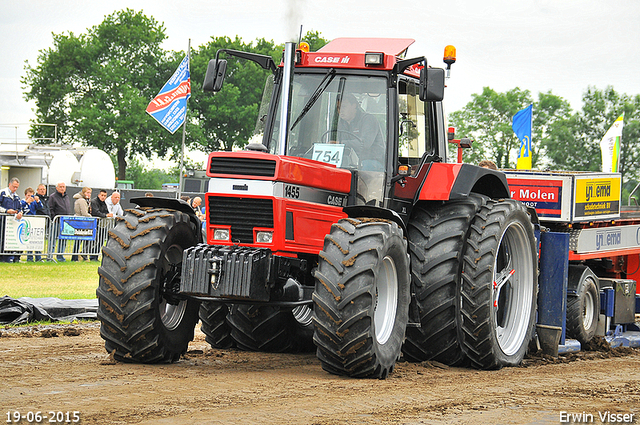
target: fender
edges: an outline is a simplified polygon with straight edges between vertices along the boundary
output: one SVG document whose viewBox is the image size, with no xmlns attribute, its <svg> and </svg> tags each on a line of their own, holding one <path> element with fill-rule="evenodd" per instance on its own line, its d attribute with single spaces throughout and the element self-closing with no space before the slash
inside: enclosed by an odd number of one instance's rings
<svg viewBox="0 0 640 425">
<path fill-rule="evenodd" d="M 141 207 L 160 208 L 170 209 L 179 211 L 189 215 L 191 221 L 195 224 L 197 229 L 201 229 L 201 222 L 197 217 L 192 207 L 187 203 L 181 200 L 177 199 L 158 197 L 138 197 L 130 199 L 130 202 Z M 196 235 L 199 243 L 203 242 L 202 237 L 202 232 L 198 231 Z"/>
<path fill-rule="evenodd" d="M 465 198 L 472 192 L 485 195 L 491 198 L 510 198 L 510 193 L 505 173 L 469 164 L 431 163 L 427 175 L 418 193 L 414 203 L 421 200 L 449 200 Z"/>
<path fill-rule="evenodd" d="M 406 238 L 407 234 L 407 230 L 404 222 L 398 213 L 389 209 L 372 206 L 362 205 L 356 206 L 343 207 L 343 212 L 350 217 L 365 217 L 385 219 L 397 223 L 402 229 Z"/>
<path fill-rule="evenodd" d="M 598 277 L 595 274 L 588 266 L 582 265 L 570 264 L 568 269 L 567 290 L 567 296 L 578 296 L 578 294 L 584 284 L 584 280 L 589 276 L 593 277 L 595 281 L 598 294 L 600 291 L 600 285 Z"/>
</svg>

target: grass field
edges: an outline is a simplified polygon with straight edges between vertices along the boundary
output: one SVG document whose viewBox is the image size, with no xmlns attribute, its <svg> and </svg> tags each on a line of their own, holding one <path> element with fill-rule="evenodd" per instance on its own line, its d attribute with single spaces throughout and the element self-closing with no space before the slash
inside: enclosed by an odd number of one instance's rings
<svg viewBox="0 0 640 425">
<path fill-rule="evenodd" d="M 62 263 L 47 262 L 43 263 L 0 263 L 0 296 L 9 296 L 13 298 L 28 297 L 36 298 L 53 297 L 64 299 L 89 299 L 96 298 L 96 289 L 98 285 L 98 277 L 97 270 L 100 262 L 68 262 Z"/>
</svg>

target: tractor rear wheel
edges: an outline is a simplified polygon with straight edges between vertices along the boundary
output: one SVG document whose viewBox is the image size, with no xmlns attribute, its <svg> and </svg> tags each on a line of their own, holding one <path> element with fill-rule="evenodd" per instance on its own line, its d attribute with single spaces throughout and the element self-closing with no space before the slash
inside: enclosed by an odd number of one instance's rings
<svg viewBox="0 0 640 425">
<path fill-rule="evenodd" d="M 231 306 L 227 320 L 231 330 L 231 336 L 239 349 L 250 351 L 273 352 L 290 352 L 309 351 L 312 347 L 311 321 L 307 321 L 306 326 L 295 319 L 292 310 L 275 306 L 263 305 L 248 305 L 239 304 Z"/>
<path fill-rule="evenodd" d="M 198 243 L 197 234 L 199 230 L 186 214 L 178 211 L 163 209 L 141 208 L 126 211 L 125 215 L 109 233 L 109 239 L 103 250 L 102 265 L 98 268 L 99 282 L 97 293 L 99 304 L 97 315 L 101 323 L 100 333 L 105 341 L 105 347 L 118 361 L 152 363 L 167 361 L 176 361 L 187 349 L 188 344 L 193 338 L 195 325 L 198 320 L 199 301 L 179 299 L 172 294 L 180 283 L 183 250 Z"/>
<path fill-rule="evenodd" d="M 567 295 L 566 323 L 566 332 L 569 337 L 577 339 L 580 343 L 585 344 L 589 342 L 595 335 L 597 327 L 600 310 L 600 305 L 598 283 L 598 278 L 587 266 L 570 266 L 569 279 L 569 286 L 575 288 L 575 295 Z M 572 282 L 572 279 L 577 280 L 577 282 Z"/>
<path fill-rule="evenodd" d="M 504 366 L 514 366 L 521 363 L 533 334 L 536 312 L 537 290 L 537 258 L 533 228 L 524 204 L 511 199 L 489 200 L 480 209 L 473 220 L 465 249 L 462 273 L 461 302 L 463 341 L 465 351 L 473 366 L 484 369 L 498 369 Z"/>
<path fill-rule="evenodd" d="M 202 323 L 201 329 L 205 336 L 205 340 L 210 344 L 212 348 L 223 349 L 234 347 L 235 343 L 231 336 L 231 329 L 227 322 L 228 308 L 226 304 L 213 301 L 208 302 L 202 302 L 200 307 L 199 316 Z"/>
<path fill-rule="evenodd" d="M 319 253 L 319 264 L 315 273 L 316 285 L 313 295 L 314 307 L 314 342 L 318 348 L 317 353 L 323 368 L 330 373 L 354 377 L 385 378 L 391 373 L 400 354 L 407 324 L 410 289 L 409 256 L 407 252 L 407 243 L 402 230 L 396 223 L 369 219 L 353 219 L 347 218 L 331 226 L 331 232 L 325 238 L 323 250 Z"/>
<path fill-rule="evenodd" d="M 465 360 L 459 334 L 459 291 L 463 249 L 467 236 L 470 222 L 483 201 L 482 197 L 472 194 L 467 199 L 435 205 L 424 205 L 416 207 L 408 226 L 409 242 L 411 257 L 411 272 L 420 320 L 420 327 L 408 327 L 403 350 L 404 358 L 410 361 L 436 360 L 449 365 L 457 365 Z"/>
</svg>

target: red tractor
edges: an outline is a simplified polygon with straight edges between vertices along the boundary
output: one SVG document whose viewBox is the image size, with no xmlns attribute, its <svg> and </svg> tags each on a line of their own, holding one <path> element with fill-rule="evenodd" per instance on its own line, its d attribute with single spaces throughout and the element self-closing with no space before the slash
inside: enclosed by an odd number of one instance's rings
<svg viewBox="0 0 640 425">
<path fill-rule="evenodd" d="M 437 360 L 451 365 L 467 363 L 483 369 L 520 364 L 534 332 L 537 292 L 537 245 L 534 233 L 535 214 L 510 197 L 505 174 L 468 164 L 447 163 L 447 133 L 442 103 L 446 71 L 428 66 L 425 57 L 404 58 L 412 39 L 341 39 L 332 41 L 315 53 L 288 43 L 279 66 L 268 56 L 222 49 L 209 64 L 203 88 L 209 91 L 223 90 L 227 54 L 252 61 L 273 72 L 266 84 L 255 140 L 242 151 L 210 153 L 206 173 L 211 178 L 206 196 L 206 241 L 192 207 L 178 200 L 140 197 L 112 231 L 103 252 L 98 292 L 101 329 L 107 351 L 119 360 L 149 363 L 176 360 L 185 352 L 199 318 L 211 347 L 279 352 L 316 349 L 323 368 L 330 373 L 358 377 L 386 378 L 402 354 L 409 361 Z"/>
</svg>

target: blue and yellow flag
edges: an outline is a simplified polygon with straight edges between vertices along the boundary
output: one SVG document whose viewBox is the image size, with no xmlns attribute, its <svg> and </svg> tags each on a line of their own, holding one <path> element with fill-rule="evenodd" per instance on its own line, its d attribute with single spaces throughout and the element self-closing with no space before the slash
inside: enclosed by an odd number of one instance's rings
<svg viewBox="0 0 640 425">
<path fill-rule="evenodd" d="M 532 129 L 532 105 L 529 105 L 528 107 L 516 113 L 513 118 L 512 128 L 521 143 L 520 144 L 516 168 L 519 169 L 532 169 L 531 139 Z"/>
</svg>

